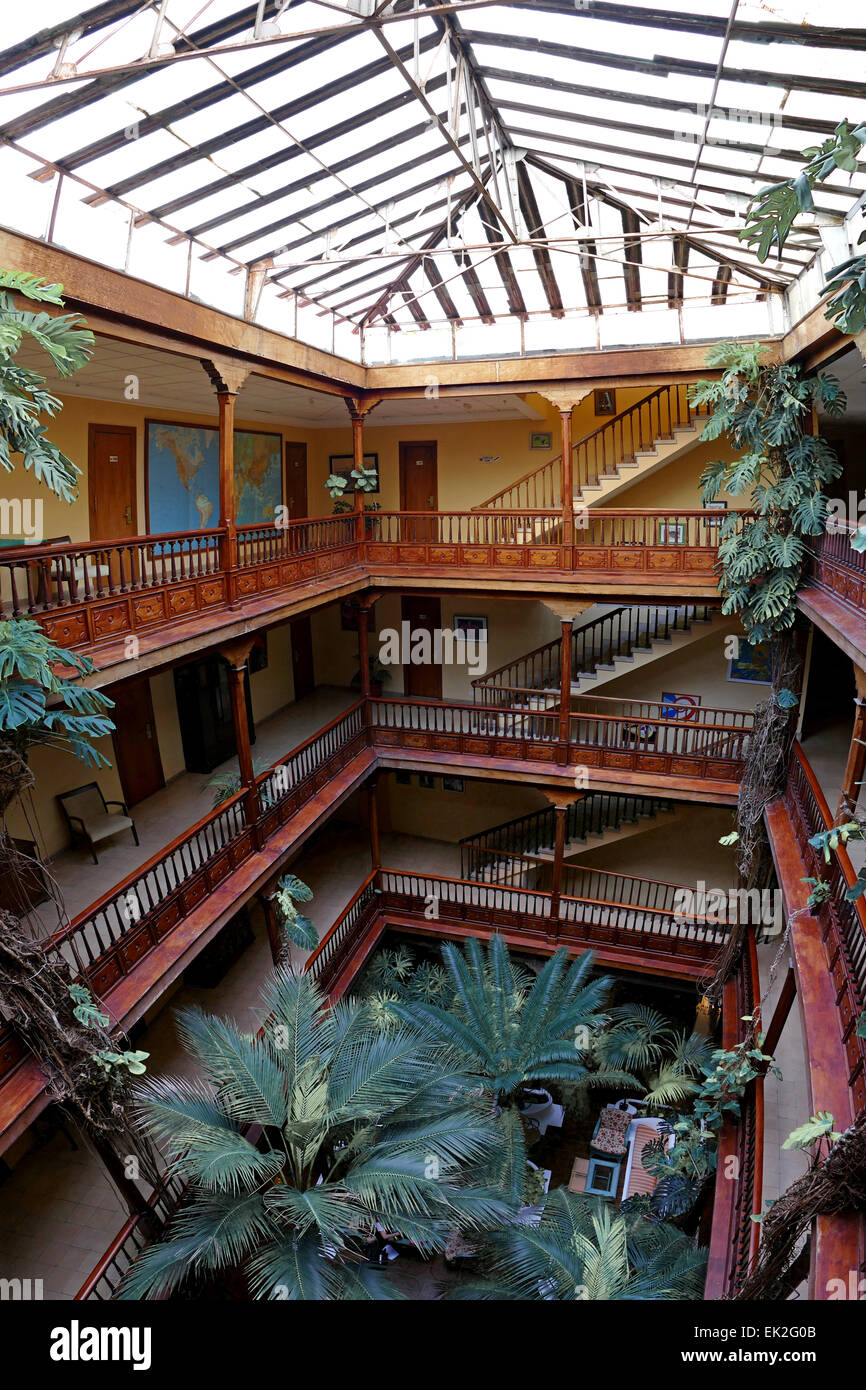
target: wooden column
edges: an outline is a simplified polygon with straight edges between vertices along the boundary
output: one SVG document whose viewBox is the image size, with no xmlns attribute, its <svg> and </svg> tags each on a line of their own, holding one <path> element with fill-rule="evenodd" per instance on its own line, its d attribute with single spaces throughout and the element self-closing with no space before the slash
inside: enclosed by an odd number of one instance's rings
<svg viewBox="0 0 866 1390">
<path fill-rule="evenodd" d="M 843 777 L 837 815 L 851 816 L 855 810 L 866 770 L 866 674 L 855 666 L 854 670 L 857 692 L 854 702 L 855 712 L 852 736 L 845 771 Z"/>
<path fill-rule="evenodd" d="M 364 444 L 364 421 L 366 416 L 380 401 L 381 397 L 348 397 L 346 403 L 352 425 L 352 448 L 354 469 L 359 470 L 363 466 L 365 449 Z M 354 494 L 355 536 L 357 544 L 362 544 L 365 538 L 365 520 L 364 501 L 366 494 L 357 487 Z"/>
<path fill-rule="evenodd" d="M 573 600 L 561 603 L 554 600 L 542 600 L 547 608 L 558 617 L 561 627 L 561 635 L 560 639 L 561 651 L 559 718 L 557 736 L 557 751 L 558 761 L 567 765 L 568 759 L 569 727 L 571 708 L 571 675 L 573 636 L 573 624 L 576 617 L 590 605 L 589 601 Z"/>
<path fill-rule="evenodd" d="M 366 700 L 370 697 L 371 689 L 371 684 L 369 658 L 369 609 L 362 604 L 358 610 L 358 654 L 360 678 L 360 694 L 362 699 Z"/>
<path fill-rule="evenodd" d="M 563 530 L 563 544 L 567 546 L 574 544 L 573 506 L 574 485 L 573 476 L 572 433 L 572 408 L 570 404 L 567 409 L 560 409 L 561 429 L 561 479 Z"/>
<path fill-rule="evenodd" d="M 234 480 L 234 428 L 236 399 L 251 369 L 245 365 L 222 359 L 202 359 L 202 364 L 216 391 L 218 406 L 219 460 L 219 524 L 225 529 L 221 549 L 221 566 L 227 577 L 227 597 L 231 607 L 237 603 L 231 574 L 237 562 Z"/>
<path fill-rule="evenodd" d="M 283 960 L 285 939 L 280 922 L 275 895 L 275 884 L 258 895 L 263 911 L 268 939 L 273 963 L 277 966 Z"/>
<path fill-rule="evenodd" d="M 571 547 L 574 543 L 574 489 L 572 419 L 573 410 L 590 392 L 591 388 L 572 388 L 544 392 L 545 398 L 553 404 L 559 412 L 561 425 L 561 447 L 560 470 L 562 522 L 562 542 L 564 547 Z"/>
<path fill-rule="evenodd" d="M 371 868 L 375 870 L 381 868 L 381 857 L 378 802 L 378 788 L 379 780 L 377 776 L 372 776 L 364 785 L 368 822 L 371 859 Z"/>
<path fill-rule="evenodd" d="M 779 995 L 772 1018 L 766 1032 L 762 1046 L 762 1051 L 766 1054 L 772 1056 L 775 1051 L 796 996 L 796 979 L 793 966 L 789 965 L 788 970 Z"/>
<path fill-rule="evenodd" d="M 563 804 L 554 806 L 555 822 L 555 836 L 551 888 L 551 918 L 558 921 L 561 895 L 564 851 L 566 827 L 567 805 Z"/>
<path fill-rule="evenodd" d="M 257 826 L 259 811 L 248 723 L 245 688 L 248 657 L 254 641 L 254 637 L 245 637 L 219 647 L 220 654 L 226 661 L 229 668 L 229 681 L 241 787 L 245 794 L 244 799 L 248 826 Z"/>
</svg>

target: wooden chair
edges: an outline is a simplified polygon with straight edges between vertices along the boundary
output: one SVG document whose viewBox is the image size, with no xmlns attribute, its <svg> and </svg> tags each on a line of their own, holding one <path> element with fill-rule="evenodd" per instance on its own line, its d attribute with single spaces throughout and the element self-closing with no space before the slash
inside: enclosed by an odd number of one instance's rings
<svg viewBox="0 0 866 1390">
<path fill-rule="evenodd" d="M 135 824 L 129 815 L 127 805 L 121 801 L 106 801 L 96 781 L 61 794 L 57 797 L 69 827 L 73 842 L 83 841 L 90 850 L 94 863 L 98 863 L 96 845 L 122 830 L 130 829 L 136 845 L 140 843 Z M 117 807 L 120 811 L 110 811 L 109 807 Z"/>
</svg>

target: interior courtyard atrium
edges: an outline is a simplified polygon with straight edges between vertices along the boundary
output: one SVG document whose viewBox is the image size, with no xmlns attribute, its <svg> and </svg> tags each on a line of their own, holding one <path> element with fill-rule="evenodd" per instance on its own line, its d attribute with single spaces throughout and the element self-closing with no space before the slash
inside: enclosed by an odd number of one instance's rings
<svg viewBox="0 0 866 1390">
<path fill-rule="evenodd" d="M 821 1303 L 866 1300 L 866 19 L 861 0 L 83 0 L 45 0 L 3 13 L 0 79 L 0 1304 L 76 1304 L 74 1328 L 148 1317 L 125 1304 L 246 1305 L 287 1301 L 637 1301 L 692 1305 L 688 1321 L 755 1319 L 740 1303 L 771 1302 L 808 1324 Z"/>
</svg>

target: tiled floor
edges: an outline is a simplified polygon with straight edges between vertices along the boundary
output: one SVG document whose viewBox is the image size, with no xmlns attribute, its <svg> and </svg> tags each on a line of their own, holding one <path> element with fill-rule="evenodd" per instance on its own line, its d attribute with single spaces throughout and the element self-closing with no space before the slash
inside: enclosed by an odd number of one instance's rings
<svg viewBox="0 0 866 1390">
<path fill-rule="evenodd" d="M 209 774 L 183 772 L 155 794 L 132 808 L 141 845 L 136 846 L 128 832 L 109 841 L 99 852 L 99 865 L 94 865 L 87 850 L 69 849 L 55 856 L 48 867 L 57 884 L 68 915 L 72 918 L 207 814 L 211 806 L 211 790 L 206 785 L 216 773 L 236 770 L 236 759 L 231 759 Z M 256 762 L 263 770 L 318 731 L 357 700 L 354 692 L 334 687 L 321 687 L 301 701 L 287 706 L 257 726 L 257 739 L 253 751 Z M 49 905 L 33 914 L 41 919 L 44 935 L 58 928 Z"/>
<path fill-rule="evenodd" d="M 98 1160 L 83 1147 L 73 1151 L 62 1134 L 56 1134 L 45 1147 L 27 1153 L 0 1190 L 0 1278 L 42 1279 L 45 1299 L 71 1299 L 126 1219 L 126 1212 Z M 250 1029 L 259 1026 L 258 991 L 272 964 L 263 923 L 256 913 L 252 918 L 255 939 L 214 990 L 182 986 L 135 1044 L 150 1053 L 148 1069 L 151 1074 L 181 1073 L 193 1070 L 175 1037 L 174 1013 L 179 1008 L 197 1004 L 211 1012 L 233 1016 Z M 357 826 L 333 822 L 309 844 L 292 868 L 316 893 L 309 910 L 321 936 L 331 926 L 370 869 L 368 835 Z M 395 834 L 382 837 L 383 861 L 391 868 L 412 868 L 422 863 L 427 871 L 450 875 L 459 874 L 459 851 L 456 845 Z M 424 1267 L 407 1261 L 407 1278 L 416 1298 L 436 1297 L 434 1281 Z M 296 964 L 303 964 L 305 953 L 294 952 Z"/>
</svg>

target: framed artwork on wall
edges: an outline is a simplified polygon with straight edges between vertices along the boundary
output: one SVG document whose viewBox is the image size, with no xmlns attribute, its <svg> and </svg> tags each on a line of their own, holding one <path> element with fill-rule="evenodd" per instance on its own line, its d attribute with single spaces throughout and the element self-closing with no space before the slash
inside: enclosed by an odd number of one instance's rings
<svg viewBox="0 0 866 1390">
<path fill-rule="evenodd" d="M 674 692 L 663 692 L 661 696 L 661 718 L 670 720 L 675 719 L 687 722 L 693 721 L 698 717 L 698 713 L 701 703 L 701 696 Z"/>
<path fill-rule="evenodd" d="M 354 458 L 352 454 L 329 455 L 330 472 L 346 478 L 347 486 L 343 495 L 355 493 L 355 482 L 350 476 L 354 466 Z M 365 453 L 363 462 L 365 468 L 374 470 L 376 474 L 376 487 L 369 492 L 378 494 L 380 487 L 378 453 Z"/>
<path fill-rule="evenodd" d="M 616 393 L 615 389 L 602 388 L 603 389 L 595 389 L 593 393 L 594 403 L 594 411 L 596 415 L 616 415 Z"/>
<path fill-rule="evenodd" d="M 268 662 L 267 632 L 262 632 L 257 635 L 250 651 L 248 662 L 248 669 L 251 675 L 267 668 Z"/>
<path fill-rule="evenodd" d="M 436 777 L 430 774 L 425 774 L 421 773 L 418 778 L 419 786 L 425 789 L 435 789 L 436 783 Z"/>
<path fill-rule="evenodd" d="M 147 530 L 152 534 L 207 529 L 220 525 L 219 488 L 219 435 L 217 429 L 178 422 L 148 419 L 145 423 L 145 489 Z M 237 430 L 234 435 L 234 471 L 235 517 L 238 526 L 273 523 L 283 495 L 282 462 L 282 435 L 264 432 Z"/>
<path fill-rule="evenodd" d="M 472 637 L 476 643 L 487 642 L 488 638 L 488 621 L 486 617 L 480 616 L 470 616 L 455 616 L 453 620 L 453 629 L 458 640 Z"/>
<path fill-rule="evenodd" d="M 530 432 L 530 441 L 529 446 L 531 450 L 552 450 L 552 432 L 536 431 Z"/>
<path fill-rule="evenodd" d="M 772 685 L 772 674 L 770 666 L 770 656 L 769 645 L 763 643 L 755 645 L 741 637 L 738 642 L 738 654 L 729 660 L 728 681 Z"/>
<path fill-rule="evenodd" d="M 657 526 L 657 544 L 662 546 L 683 545 L 685 541 L 685 522 L 672 522 L 658 521 Z"/>
<path fill-rule="evenodd" d="M 463 793 L 465 790 L 465 783 L 463 778 L 452 776 L 443 776 L 442 781 L 443 790 L 456 793 Z"/>
</svg>

